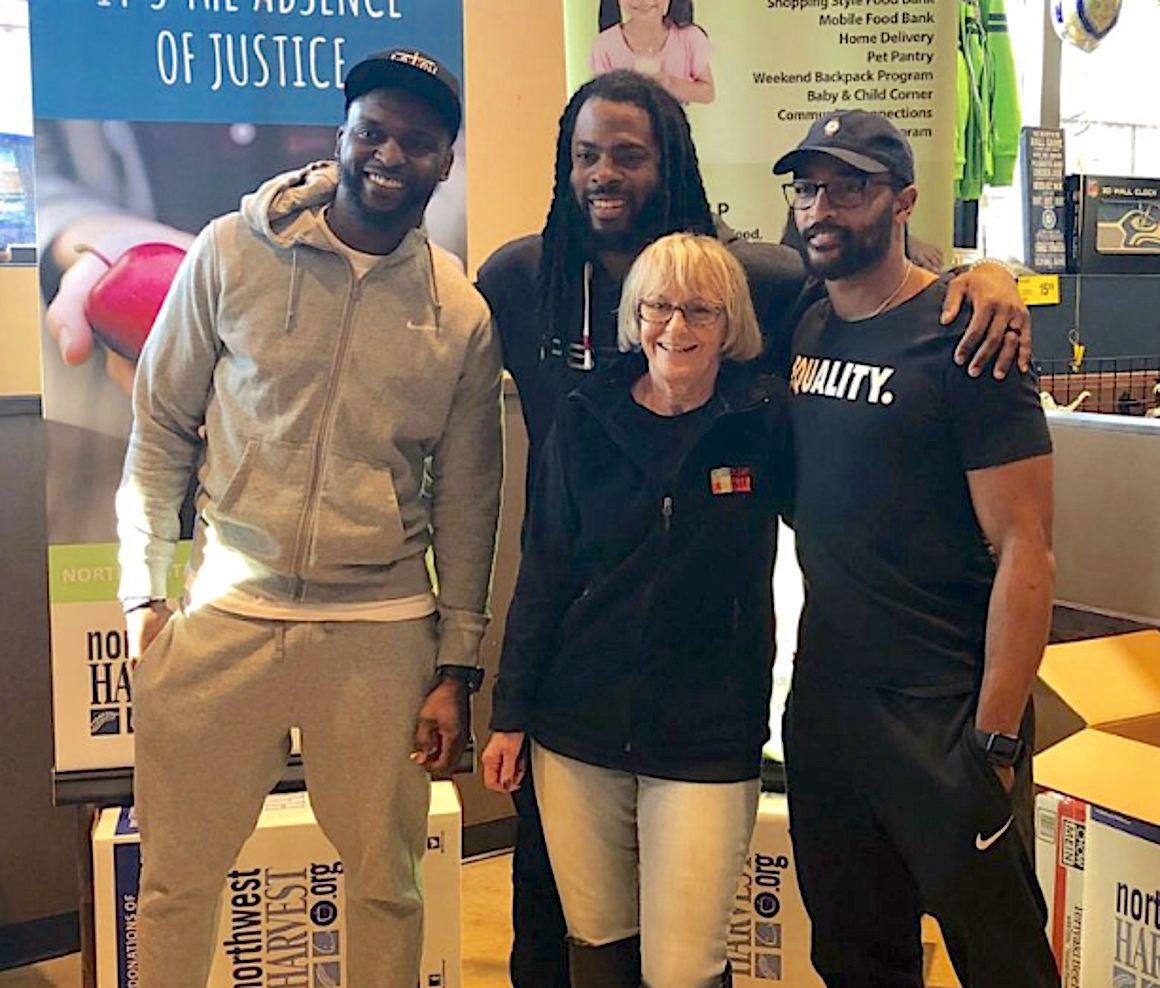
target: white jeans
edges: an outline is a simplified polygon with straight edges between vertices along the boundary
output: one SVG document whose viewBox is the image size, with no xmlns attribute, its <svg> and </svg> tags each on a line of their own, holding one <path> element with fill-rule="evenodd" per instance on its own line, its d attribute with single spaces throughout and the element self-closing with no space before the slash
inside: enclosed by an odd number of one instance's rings
<svg viewBox="0 0 1160 988">
<path fill-rule="evenodd" d="M 727 928 L 737 884 L 746 859 L 760 792 L 759 779 L 733 783 L 705 783 L 674 781 L 605 769 L 561 756 L 533 742 L 532 753 L 536 793 L 552 867 L 561 898 L 570 940 L 595 947 L 640 934 L 643 980 L 650 988 L 699 988 L 716 983 L 725 968 Z"/>
</svg>

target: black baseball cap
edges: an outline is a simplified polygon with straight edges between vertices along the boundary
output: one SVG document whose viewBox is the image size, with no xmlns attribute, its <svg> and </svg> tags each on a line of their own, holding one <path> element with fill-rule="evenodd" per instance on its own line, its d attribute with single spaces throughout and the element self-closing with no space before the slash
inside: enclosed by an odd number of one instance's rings
<svg viewBox="0 0 1160 988">
<path fill-rule="evenodd" d="M 795 171 L 803 153 L 827 153 L 861 171 L 872 174 L 891 174 L 906 186 L 914 182 L 914 154 L 905 136 L 884 116 L 861 110 L 840 110 L 821 117 L 812 124 L 805 138 L 797 147 L 780 158 L 773 166 L 774 175 Z"/>
<path fill-rule="evenodd" d="M 375 89 L 400 89 L 408 91 L 430 103 L 446 126 L 453 141 L 457 135 L 462 121 L 462 113 L 459 81 L 441 62 L 417 49 L 397 48 L 372 53 L 353 67 L 347 75 L 344 86 L 347 109 L 354 100 Z"/>
</svg>

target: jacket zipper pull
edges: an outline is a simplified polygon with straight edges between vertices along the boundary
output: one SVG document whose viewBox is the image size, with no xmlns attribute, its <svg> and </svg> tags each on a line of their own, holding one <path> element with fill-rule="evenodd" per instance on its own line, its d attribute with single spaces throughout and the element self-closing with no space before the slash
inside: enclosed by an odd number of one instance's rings
<svg viewBox="0 0 1160 988">
<path fill-rule="evenodd" d="M 664 495 L 662 502 L 661 511 L 663 519 L 663 523 L 665 532 L 669 532 L 671 527 L 671 522 L 673 511 L 673 498 L 669 495 Z"/>
</svg>

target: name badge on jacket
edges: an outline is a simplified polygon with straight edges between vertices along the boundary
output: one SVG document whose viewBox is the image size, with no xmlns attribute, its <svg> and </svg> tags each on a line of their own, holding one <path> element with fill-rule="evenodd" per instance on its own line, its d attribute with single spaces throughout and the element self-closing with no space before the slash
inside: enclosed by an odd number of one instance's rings
<svg viewBox="0 0 1160 988">
<path fill-rule="evenodd" d="M 749 468 L 745 466 L 732 467 L 724 466 L 710 470 L 710 483 L 712 494 L 719 495 L 747 493 L 752 492 L 752 478 Z"/>
</svg>

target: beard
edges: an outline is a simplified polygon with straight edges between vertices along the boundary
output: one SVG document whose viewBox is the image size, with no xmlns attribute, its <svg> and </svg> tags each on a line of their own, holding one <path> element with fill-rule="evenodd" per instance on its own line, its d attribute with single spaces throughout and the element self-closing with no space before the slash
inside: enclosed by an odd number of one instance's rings
<svg viewBox="0 0 1160 988">
<path fill-rule="evenodd" d="M 654 192 L 645 202 L 625 229 L 614 231 L 594 229 L 588 217 L 586 209 L 577 205 L 586 232 L 584 242 L 587 253 L 592 254 L 634 255 L 650 242 L 671 231 L 664 228 L 661 197 Z"/>
<path fill-rule="evenodd" d="M 812 225 L 801 232 L 803 242 L 806 267 L 809 273 L 824 280 L 837 280 L 855 275 L 874 267 L 885 257 L 891 247 L 893 234 L 893 216 L 890 209 L 885 209 L 880 217 L 860 232 L 823 221 Z M 810 246 L 809 240 L 813 233 L 829 233 L 841 239 L 839 247 L 823 258 L 816 255 Z"/>
<path fill-rule="evenodd" d="M 405 194 L 389 206 L 378 206 L 368 201 L 364 194 L 364 176 L 362 168 L 344 162 L 340 167 L 339 191 L 358 217 L 369 226 L 390 227 L 398 223 L 400 218 L 415 212 L 421 217 L 438 183 L 434 183 L 427 189 L 416 187 L 412 175 Z"/>
</svg>

